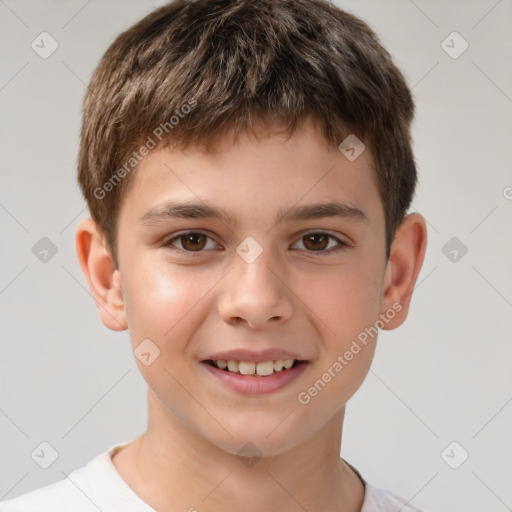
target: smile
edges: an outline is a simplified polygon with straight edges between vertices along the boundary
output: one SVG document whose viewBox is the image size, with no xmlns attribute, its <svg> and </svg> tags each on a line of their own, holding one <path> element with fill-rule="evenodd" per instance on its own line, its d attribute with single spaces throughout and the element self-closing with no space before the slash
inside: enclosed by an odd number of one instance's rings
<svg viewBox="0 0 512 512">
<path fill-rule="evenodd" d="M 286 369 L 290 369 L 299 362 L 293 359 L 280 359 L 273 361 L 271 360 L 257 363 L 250 361 L 223 360 L 209 361 L 213 365 L 222 370 L 228 371 L 232 373 L 238 373 L 244 375 L 249 375 L 268 376 L 276 372 L 280 372 Z"/>
<path fill-rule="evenodd" d="M 281 389 L 288 385 L 300 376 L 306 369 L 309 365 L 309 361 L 289 360 L 264 361 L 257 363 L 253 362 L 229 360 L 206 360 L 201 362 L 202 366 L 206 369 L 208 373 L 224 386 L 239 393 L 246 394 L 264 394 L 276 391 Z"/>
</svg>

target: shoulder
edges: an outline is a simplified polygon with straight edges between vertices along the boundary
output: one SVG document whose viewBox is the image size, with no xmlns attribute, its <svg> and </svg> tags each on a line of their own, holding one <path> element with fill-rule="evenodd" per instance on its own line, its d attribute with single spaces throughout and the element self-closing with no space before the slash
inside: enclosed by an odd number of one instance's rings
<svg viewBox="0 0 512 512">
<path fill-rule="evenodd" d="M 373 486 L 371 484 L 365 483 L 365 496 L 361 512 L 395 512 L 399 510 L 402 512 L 422 512 L 402 498 L 389 491 L 383 490 Z"/>
<path fill-rule="evenodd" d="M 410 503 L 402 498 L 391 492 L 386 490 L 380 489 L 368 483 L 357 469 L 346 461 L 345 462 L 355 473 L 359 477 L 365 488 L 365 492 L 362 507 L 360 512 L 422 512 L 421 510 L 415 507 Z"/>
<path fill-rule="evenodd" d="M 85 512 L 102 510 L 102 506 L 107 504 L 109 496 L 118 494 L 116 486 L 121 486 L 120 477 L 114 473 L 110 457 L 113 450 L 117 449 L 117 445 L 91 459 L 87 464 L 75 470 L 64 479 L 36 489 L 6 501 L 0 502 L 0 512 Z"/>
<path fill-rule="evenodd" d="M 88 512 L 92 510 L 97 511 L 97 507 L 87 499 L 86 495 L 82 494 L 79 489 L 72 484 L 70 480 L 66 479 L 34 490 L 9 500 L 0 503 L 0 512 L 62 512 L 70 510 L 74 510 L 77 512 Z"/>
<path fill-rule="evenodd" d="M 36 489 L 11 499 L 0 503 L 0 512 L 62 512 L 70 510 L 74 510 L 77 512 L 87 512 L 91 510 L 98 511 L 95 506 L 80 489 L 80 485 L 83 484 L 84 476 L 84 471 L 87 465 L 70 474 L 67 478 L 45 486 Z"/>
</svg>

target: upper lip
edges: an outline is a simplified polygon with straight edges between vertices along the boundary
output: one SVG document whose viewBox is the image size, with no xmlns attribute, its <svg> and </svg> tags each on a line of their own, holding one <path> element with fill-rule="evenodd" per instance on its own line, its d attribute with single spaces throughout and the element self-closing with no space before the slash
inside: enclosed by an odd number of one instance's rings
<svg viewBox="0 0 512 512">
<path fill-rule="evenodd" d="M 237 349 L 215 353 L 207 357 L 205 360 L 227 360 L 255 362 L 255 363 L 268 361 L 283 360 L 287 360 L 292 359 L 302 361 L 306 361 L 306 359 L 295 353 L 275 348 L 258 351 L 254 351 L 243 349 Z"/>
</svg>

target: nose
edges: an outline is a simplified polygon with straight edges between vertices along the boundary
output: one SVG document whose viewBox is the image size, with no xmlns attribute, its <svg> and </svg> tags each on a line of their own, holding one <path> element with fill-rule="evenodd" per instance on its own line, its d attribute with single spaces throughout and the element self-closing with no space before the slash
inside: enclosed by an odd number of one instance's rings
<svg viewBox="0 0 512 512">
<path fill-rule="evenodd" d="M 227 323 L 234 325 L 242 323 L 253 329 L 261 329 L 273 324 L 282 323 L 291 317 L 293 309 L 293 304 L 291 299 L 292 293 L 285 283 L 274 261 L 273 269 L 269 251 L 265 251 L 253 262 L 249 263 L 237 255 L 234 262 L 235 268 L 228 274 L 224 290 L 219 301 L 219 315 Z"/>
</svg>

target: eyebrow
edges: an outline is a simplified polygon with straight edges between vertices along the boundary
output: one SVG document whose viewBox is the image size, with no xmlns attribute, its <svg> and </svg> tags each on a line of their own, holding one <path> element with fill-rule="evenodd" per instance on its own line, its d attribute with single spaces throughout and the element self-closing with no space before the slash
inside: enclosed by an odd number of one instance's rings
<svg viewBox="0 0 512 512">
<path fill-rule="evenodd" d="M 186 202 L 167 201 L 149 210 L 140 218 L 140 222 L 145 225 L 149 225 L 162 222 L 171 219 L 216 219 L 228 225 L 237 225 L 236 216 L 222 208 L 210 206 L 204 203 L 199 203 L 191 201 Z M 274 221 L 274 225 L 281 223 L 286 218 L 293 220 L 304 220 L 326 218 L 338 218 L 358 222 L 369 222 L 368 218 L 362 210 L 354 206 L 336 201 L 319 203 L 280 209 L 277 213 Z"/>
</svg>

